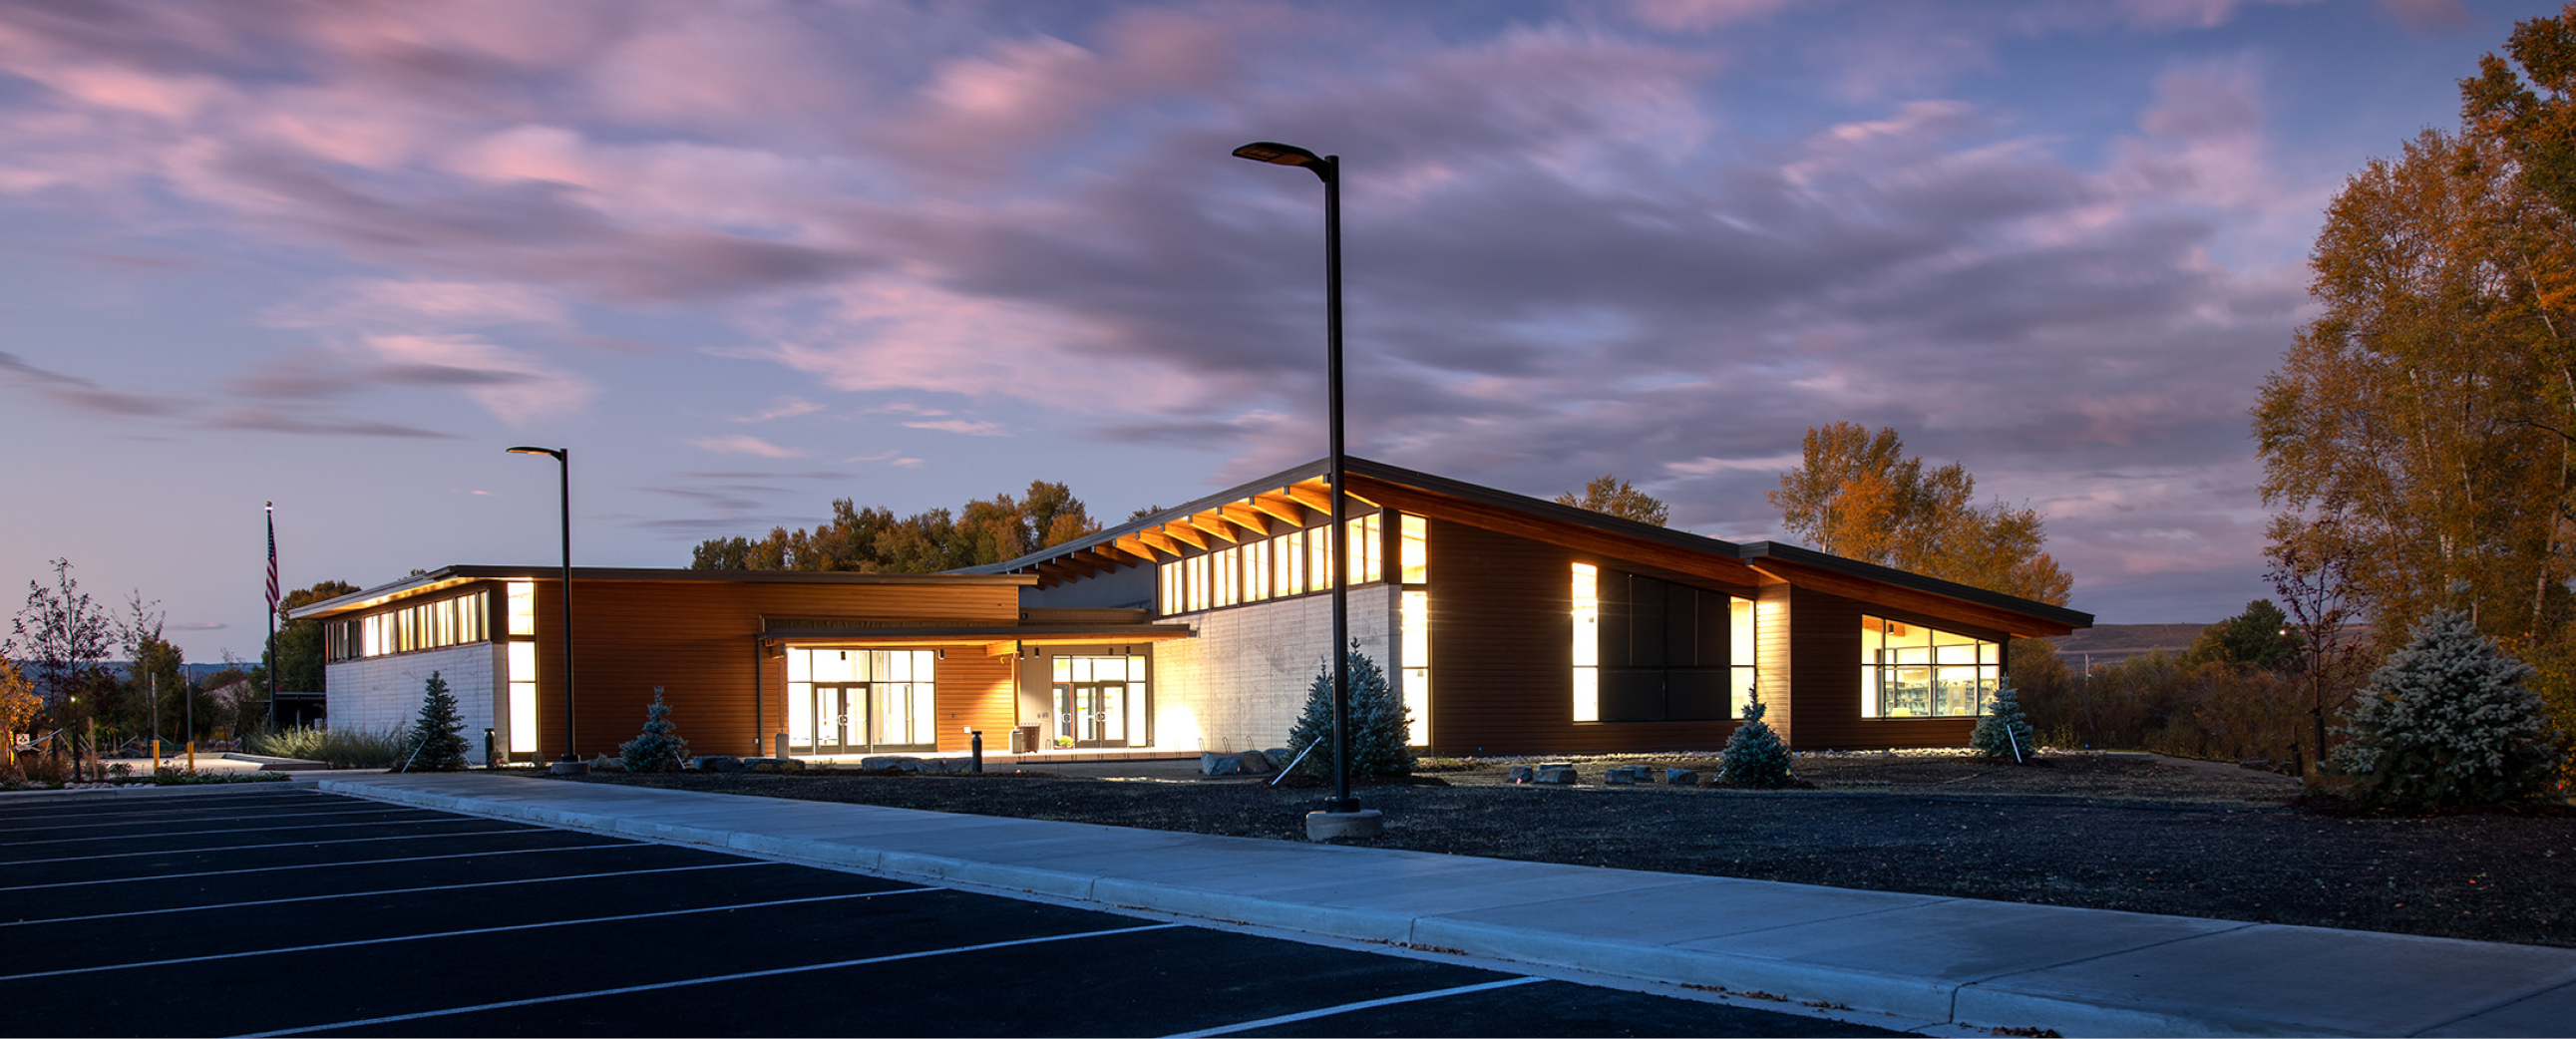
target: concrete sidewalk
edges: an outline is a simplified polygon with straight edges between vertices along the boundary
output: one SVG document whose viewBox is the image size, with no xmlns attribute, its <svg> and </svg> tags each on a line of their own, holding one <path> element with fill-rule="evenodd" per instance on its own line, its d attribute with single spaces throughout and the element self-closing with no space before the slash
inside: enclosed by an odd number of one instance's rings
<svg viewBox="0 0 2576 1039">
<path fill-rule="evenodd" d="M 316 782 L 322 790 L 471 814 L 754 853 L 896 877 L 1449 953 L 1839 1007 L 1891 1017 L 1890 1028 L 2050 1028 L 2067 1035 L 2567 1035 L 2576 1017 L 2576 950 L 2021 904 L 1109 827 L 463 773 L 459 774 L 334 776 Z"/>
</svg>

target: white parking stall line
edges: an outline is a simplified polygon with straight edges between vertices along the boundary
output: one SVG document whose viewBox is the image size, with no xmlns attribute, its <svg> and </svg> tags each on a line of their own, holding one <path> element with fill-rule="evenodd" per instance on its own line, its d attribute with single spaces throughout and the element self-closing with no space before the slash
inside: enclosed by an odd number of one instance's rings
<svg viewBox="0 0 2576 1039">
<path fill-rule="evenodd" d="M 865 892 L 609 916 L 395 936 L 144 961 L 0 976 L 0 982 L 6 982 L 225 960 L 418 941 L 710 913 L 725 912 L 949 890 L 926 887 L 877 892 Z"/>
<path fill-rule="evenodd" d="M 331 845 L 406 840 L 419 840 L 474 836 L 521 834 L 545 831 L 538 827 L 529 826 L 500 830 L 333 839 L 246 845 L 220 845 L 203 847 L 92 854 L 50 859 L 0 861 L 0 867 L 98 861 L 104 859 L 284 848 L 305 848 Z"/>
<path fill-rule="evenodd" d="M 1173 1034 L 1164 1039 L 1199 1039 L 1203 1037 L 1222 1036 L 1255 1029 L 1310 1020 L 1363 1010 L 1507 988 L 1548 980 L 1544 978 L 1524 976 L 1486 983 L 1362 1001 L 1297 1013 L 1232 1024 L 1210 1029 Z"/>
<path fill-rule="evenodd" d="M 508 849 L 423 856 L 412 856 L 314 863 L 156 874 L 142 876 L 93 879 L 0 887 L 0 893 L 111 884 L 131 883 L 283 871 L 391 864 L 491 856 L 648 847 L 654 846 L 631 842 L 609 843 L 521 849 Z M 83 857 L 78 860 L 44 860 L 49 861 L 87 861 L 93 857 Z M 499 831 L 515 833 L 528 831 Z"/>
<path fill-rule="evenodd" d="M 185 913 L 352 898 L 397 895 L 571 881 L 784 864 L 762 861 L 732 862 L 515 879 L 278 898 L 55 918 L 12 921 L 0 921 L 0 927 L 95 921 L 177 913 Z"/>
<path fill-rule="evenodd" d="M 289 813 L 268 813 L 253 815 L 213 816 L 192 815 L 188 817 L 190 822 L 205 822 L 284 818 L 305 819 L 317 817 L 348 815 L 381 815 L 423 812 L 423 809 L 400 807 L 355 808 Z M 63 830 L 148 826 L 154 824 L 149 820 L 66 824 L 28 827 L 0 824 L 0 831 L 19 834 Z M 226 830 L 201 832 L 243 832 Z"/>
<path fill-rule="evenodd" d="M 57 838 L 28 841 L 11 841 L 11 846 L 26 846 L 137 840 L 187 836 L 262 833 L 298 830 L 418 825 L 484 821 L 468 817 L 447 816 L 425 819 L 273 826 L 68 838 Z"/>
<path fill-rule="evenodd" d="M 362 1027 L 495 1010 L 796 974 L 1007 948 L 1169 929 L 1184 925 L 1165 923 L 1078 933 L 1040 937 L 755 971 L 506 1001 L 407 1014 L 337 1022 L 258 1033 L 246 1033 L 242 1039 L 340 1031 Z"/>
</svg>

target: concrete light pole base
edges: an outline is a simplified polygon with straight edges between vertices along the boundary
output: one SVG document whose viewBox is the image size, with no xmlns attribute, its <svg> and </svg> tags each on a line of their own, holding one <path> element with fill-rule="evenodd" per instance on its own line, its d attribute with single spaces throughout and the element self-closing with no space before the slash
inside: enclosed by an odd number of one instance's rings
<svg viewBox="0 0 2576 1039">
<path fill-rule="evenodd" d="M 549 773 L 555 775 L 586 775 L 590 771 L 587 762 L 577 761 L 562 761 L 558 760 L 549 766 Z"/>
<path fill-rule="evenodd" d="M 1306 833 L 1310 841 L 1324 841 L 1339 838 L 1363 838 L 1379 836 L 1383 833 L 1384 823 L 1382 812 L 1375 809 L 1361 809 L 1354 812 L 1312 811 L 1305 816 Z"/>
</svg>

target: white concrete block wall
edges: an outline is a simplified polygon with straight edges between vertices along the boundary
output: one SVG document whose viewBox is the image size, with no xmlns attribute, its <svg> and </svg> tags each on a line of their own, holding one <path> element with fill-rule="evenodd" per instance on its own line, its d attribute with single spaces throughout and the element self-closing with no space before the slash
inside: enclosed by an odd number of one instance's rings
<svg viewBox="0 0 2576 1039">
<path fill-rule="evenodd" d="M 344 731 L 381 732 L 407 730 L 417 721 L 428 677 L 436 671 L 457 701 L 472 762 L 483 764 L 483 729 L 493 727 L 498 699 L 494 682 L 502 669 L 501 647 L 494 643 L 478 643 L 452 648 L 338 662 L 326 666 L 326 714 L 328 726 Z"/>
<path fill-rule="evenodd" d="M 1316 595 L 1165 618 L 1194 625 L 1196 638 L 1155 643 L 1153 681 L 1157 749 L 1235 751 L 1283 746 L 1300 715 L 1314 674 L 1329 663 L 1331 635 L 1330 596 Z M 1362 650 L 1396 681 L 1401 669 L 1392 635 L 1398 629 L 1396 588 L 1382 585 L 1350 590 L 1348 628 Z"/>
</svg>

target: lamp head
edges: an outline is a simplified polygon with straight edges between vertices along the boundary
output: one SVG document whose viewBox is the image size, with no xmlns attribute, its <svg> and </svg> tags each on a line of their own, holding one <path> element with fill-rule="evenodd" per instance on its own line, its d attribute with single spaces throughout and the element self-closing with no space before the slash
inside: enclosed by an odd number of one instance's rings
<svg viewBox="0 0 2576 1039">
<path fill-rule="evenodd" d="M 1335 158 L 1319 156 L 1313 152 L 1296 146 L 1274 142 L 1252 142 L 1234 149 L 1232 153 L 1235 157 L 1273 164 L 1306 168 L 1328 183 L 1334 179 L 1337 163 Z"/>
<path fill-rule="evenodd" d="M 538 455 L 544 455 L 552 457 L 560 462 L 566 460 L 567 449 L 560 449 L 531 446 L 518 446 L 505 449 L 507 453 Z"/>
</svg>

